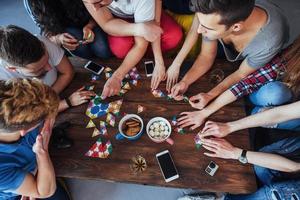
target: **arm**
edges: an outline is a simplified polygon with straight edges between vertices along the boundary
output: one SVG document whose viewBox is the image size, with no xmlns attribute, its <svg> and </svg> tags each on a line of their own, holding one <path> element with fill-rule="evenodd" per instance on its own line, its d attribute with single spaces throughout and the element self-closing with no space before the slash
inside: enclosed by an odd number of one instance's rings
<svg viewBox="0 0 300 200">
<path fill-rule="evenodd" d="M 159 63 L 159 64 L 164 66 L 164 63 L 161 48 L 161 37 L 159 36 L 155 41 L 151 43 L 155 60 L 155 63 Z M 160 24 L 161 15 L 162 9 L 162 0 L 156 0 L 155 3 L 155 21 L 159 26 Z"/>
<path fill-rule="evenodd" d="M 59 74 L 58 78 L 54 84 L 53 83 L 52 87 L 57 93 L 60 93 L 71 81 L 74 75 L 73 67 L 72 65 L 66 56 L 64 55 L 61 61 L 60 62 L 57 66 L 57 70 Z"/>
<path fill-rule="evenodd" d="M 248 161 L 248 163 L 275 170 L 286 172 L 296 172 L 300 171 L 300 163 L 295 162 L 284 157 L 279 155 L 261 152 L 258 152 L 248 151 L 246 156 Z M 217 157 L 227 159 L 238 159 L 242 152 L 242 150 L 243 149 L 232 146 L 230 143 L 223 139 L 217 138 L 213 139 L 203 139 L 202 141 L 204 145 L 202 146 L 206 149 L 212 152 L 213 153 L 203 153 L 206 155 L 212 157 Z"/>
</svg>

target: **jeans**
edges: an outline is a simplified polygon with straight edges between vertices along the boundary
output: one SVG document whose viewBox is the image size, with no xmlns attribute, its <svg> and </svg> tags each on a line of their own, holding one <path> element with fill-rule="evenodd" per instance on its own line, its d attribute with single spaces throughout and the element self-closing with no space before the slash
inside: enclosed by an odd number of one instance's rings
<svg viewBox="0 0 300 200">
<path fill-rule="evenodd" d="M 83 45 L 79 45 L 75 50 L 69 52 L 74 55 L 87 59 L 98 58 L 108 58 L 112 56 L 108 43 L 107 36 L 100 27 L 96 26 L 93 30 L 95 37 L 93 42 L 88 44 Z M 67 29 L 66 27 L 66 32 L 70 33 L 73 36 L 78 40 L 81 40 L 83 37 L 83 33 L 82 29 L 73 27 L 68 27 Z"/>
<path fill-rule="evenodd" d="M 225 200 L 300 200 L 300 174 L 290 174 L 257 166 L 254 166 L 255 172 L 258 178 L 265 185 L 255 192 L 255 193 L 247 195 L 226 195 Z M 300 160 L 300 136 L 297 137 L 287 138 L 272 144 L 265 147 L 260 150 L 262 152 L 273 153 L 282 155 L 292 160 Z"/>
<path fill-rule="evenodd" d="M 275 82 L 270 82 L 261 87 L 259 90 L 249 95 L 250 100 L 256 107 L 252 110 L 252 114 L 255 114 L 264 110 L 270 108 L 288 103 L 292 102 L 293 96 L 292 91 L 283 83 L 279 81 L 273 81 Z M 289 130 L 300 131 L 300 119 L 295 119 L 288 121 L 277 124 L 272 125 L 267 127 L 268 128 L 273 128 Z"/>
</svg>

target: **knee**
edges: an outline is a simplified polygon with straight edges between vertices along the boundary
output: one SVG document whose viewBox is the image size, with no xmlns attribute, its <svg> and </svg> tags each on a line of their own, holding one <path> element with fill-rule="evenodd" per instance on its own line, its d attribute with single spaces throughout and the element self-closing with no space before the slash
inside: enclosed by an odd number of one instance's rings
<svg viewBox="0 0 300 200">
<path fill-rule="evenodd" d="M 161 41 L 162 39 L 162 49 L 165 51 L 170 50 L 178 46 L 178 45 L 181 41 L 183 36 L 183 32 L 180 26 L 174 22 L 174 24 L 167 29 L 169 30 L 163 30 L 166 31 L 163 35 Z"/>
<path fill-rule="evenodd" d="M 270 179 L 269 174 L 269 170 L 266 168 L 255 165 L 254 166 L 254 170 L 257 177 L 260 181 L 266 185 L 270 184 L 272 182 L 268 179 Z"/>
<path fill-rule="evenodd" d="M 128 53 L 133 46 L 133 38 L 131 37 L 114 37 L 110 36 L 108 37 L 109 45 L 110 49 L 113 54 L 118 58 L 122 59 L 125 58 Z"/>
</svg>

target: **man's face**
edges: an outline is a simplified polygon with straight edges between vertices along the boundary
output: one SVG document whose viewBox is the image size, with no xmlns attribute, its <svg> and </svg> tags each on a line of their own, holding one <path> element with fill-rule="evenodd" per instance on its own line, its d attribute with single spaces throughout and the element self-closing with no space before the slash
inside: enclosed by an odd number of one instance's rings
<svg viewBox="0 0 300 200">
<path fill-rule="evenodd" d="M 51 66 L 49 63 L 49 56 L 47 51 L 46 51 L 42 58 L 38 61 L 33 63 L 28 64 L 24 67 L 17 67 L 16 70 L 17 71 L 25 76 L 32 77 L 36 77 L 38 78 L 43 76 L 49 71 L 53 68 Z"/>
<path fill-rule="evenodd" d="M 96 11 L 103 7 L 107 6 L 111 4 L 113 0 L 82 0 L 84 4 L 91 6 L 95 11 Z"/>
<path fill-rule="evenodd" d="M 198 33 L 201 34 L 211 40 L 214 40 L 223 38 L 227 36 L 231 33 L 231 29 L 230 28 L 228 29 L 225 25 L 219 24 L 221 17 L 220 15 L 215 13 L 211 14 L 203 14 L 198 12 L 197 15 L 198 19 L 200 23 L 198 29 Z"/>
</svg>

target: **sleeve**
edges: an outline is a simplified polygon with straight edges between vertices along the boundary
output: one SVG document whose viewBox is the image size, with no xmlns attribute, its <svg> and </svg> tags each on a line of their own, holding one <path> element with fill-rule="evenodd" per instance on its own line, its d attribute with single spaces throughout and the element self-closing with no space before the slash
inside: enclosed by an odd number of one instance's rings
<svg viewBox="0 0 300 200">
<path fill-rule="evenodd" d="M 39 38 L 44 44 L 48 52 L 50 61 L 52 62 L 53 66 L 57 66 L 61 61 L 64 55 L 64 50 L 60 47 L 56 45 L 56 44 L 52 42 L 47 38 L 43 36 Z"/>
<path fill-rule="evenodd" d="M 134 15 L 134 19 L 136 23 L 145 22 L 154 20 L 155 16 L 155 0 L 142 0 L 138 1 L 135 2 L 137 2 L 134 9 L 135 10 Z"/>
<path fill-rule="evenodd" d="M 5 169 L 0 169 L 0 190 L 14 193 L 21 185 L 23 182 L 27 174 L 28 173 L 20 169 L 14 168 L 13 166 L 9 166 L 7 165 L 9 164 L 5 165 Z"/>
<path fill-rule="evenodd" d="M 244 96 L 248 95 L 256 91 L 267 82 L 275 81 L 280 74 L 280 73 L 285 67 L 285 61 L 280 57 L 282 56 L 276 56 L 272 61 L 263 67 L 260 68 L 246 77 L 242 79 L 242 80 L 230 87 L 229 91 L 230 90 L 236 98 L 240 98 Z"/>
</svg>

